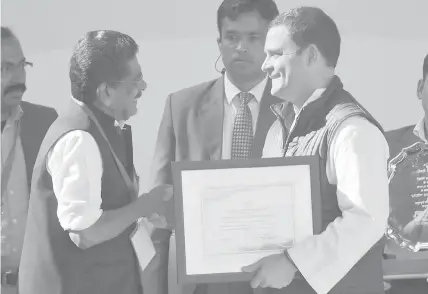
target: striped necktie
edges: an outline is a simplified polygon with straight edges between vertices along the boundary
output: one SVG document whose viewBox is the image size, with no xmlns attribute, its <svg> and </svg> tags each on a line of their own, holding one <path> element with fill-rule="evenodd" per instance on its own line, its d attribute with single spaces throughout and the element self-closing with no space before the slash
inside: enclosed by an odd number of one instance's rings
<svg viewBox="0 0 428 294">
<path fill-rule="evenodd" d="M 235 118 L 232 136 L 232 142 L 231 159 L 248 159 L 251 151 L 253 139 L 252 115 L 250 110 L 248 104 L 254 97 L 251 93 L 243 92 L 238 94 L 240 102 L 240 106 L 238 110 Z"/>
</svg>

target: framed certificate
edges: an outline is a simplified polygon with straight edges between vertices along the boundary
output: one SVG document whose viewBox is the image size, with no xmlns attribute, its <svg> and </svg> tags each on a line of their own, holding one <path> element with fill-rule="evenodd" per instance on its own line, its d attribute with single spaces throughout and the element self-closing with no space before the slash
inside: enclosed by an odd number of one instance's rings
<svg viewBox="0 0 428 294">
<path fill-rule="evenodd" d="M 194 283 L 206 283 L 251 280 L 251 274 L 241 272 L 241 268 L 269 255 L 282 252 L 287 248 L 309 236 L 321 232 L 321 203 L 319 173 L 319 160 L 314 156 L 259 159 L 237 161 L 233 160 L 197 162 L 178 162 L 172 164 L 174 188 L 174 199 L 176 223 L 177 275 L 179 284 Z"/>
</svg>

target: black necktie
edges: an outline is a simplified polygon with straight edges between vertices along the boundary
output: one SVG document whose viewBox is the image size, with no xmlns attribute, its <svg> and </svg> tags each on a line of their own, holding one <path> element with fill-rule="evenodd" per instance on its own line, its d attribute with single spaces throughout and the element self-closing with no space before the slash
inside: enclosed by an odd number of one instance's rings
<svg viewBox="0 0 428 294">
<path fill-rule="evenodd" d="M 238 110 L 235 118 L 232 136 L 232 142 L 231 159 L 245 159 L 249 158 L 250 152 L 252 147 L 253 137 L 252 115 L 248 105 L 248 103 L 255 97 L 251 94 L 246 92 L 242 92 L 238 94 L 240 101 L 240 106 Z"/>
</svg>

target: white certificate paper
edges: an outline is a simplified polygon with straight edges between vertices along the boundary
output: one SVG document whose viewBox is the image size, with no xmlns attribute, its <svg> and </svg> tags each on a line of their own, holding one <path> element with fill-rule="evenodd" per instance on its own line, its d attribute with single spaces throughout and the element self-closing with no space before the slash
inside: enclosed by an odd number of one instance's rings
<svg viewBox="0 0 428 294">
<path fill-rule="evenodd" d="M 155 249 L 149 233 L 144 219 L 140 219 L 137 223 L 137 227 L 131 237 L 131 241 L 133 245 L 140 267 L 141 273 L 145 269 L 155 255 Z"/>
<path fill-rule="evenodd" d="M 202 190 L 201 196 L 202 200 L 202 219 L 204 231 L 204 255 L 240 254 L 268 250 L 282 250 L 293 245 L 294 239 L 294 224 L 293 209 L 294 193 L 292 185 L 279 183 L 275 185 L 269 185 L 237 187 L 209 188 Z"/>
<path fill-rule="evenodd" d="M 242 267 L 256 261 L 265 256 L 281 252 L 295 243 L 313 234 L 310 169 L 309 165 L 292 165 L 284 166 L 219 169 L 193 170 L 185 170 L 181 171 L 182 192 L 186 274 L 191 275 L 232 273 L 240 273 Z"/>
</svg>

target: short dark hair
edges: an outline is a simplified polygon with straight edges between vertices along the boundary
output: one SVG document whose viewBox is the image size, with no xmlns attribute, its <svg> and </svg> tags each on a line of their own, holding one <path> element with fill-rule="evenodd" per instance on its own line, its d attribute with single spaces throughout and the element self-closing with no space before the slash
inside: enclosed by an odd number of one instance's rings
<svg viewBox="0 0 428 294">
<path fill-rule="evenodd" d="M 244 13 L 256 11 L 260 14 L 260 16 L 268 22 L 271 22 L 279 13 L 277 6 L 273 0 L 224 0 L 218 9 L 217 14 L 217 27 L 221 36 L 222 21 L 226 18 L 233 20 L 237 20 L 238 16 Z"/>
<path fill-rule="evenodd" d="M 336 67 L 340 53 L 341 37 L 338 29 L 334 21 L 325 13 L 320 8 L 314 7 L 307 7 L 304 6 L 292 9 L 280 15 L 271 22 L 270 27 L 283 25 L 287 27 L 292 39 L 299 48 L 304 49 L 311 44 L 315 45 L 327 61 L 327 66 Z"/>
<path fill-rule="evenodd" d="M 138 52 L 138 46 L 134 39 L 127 35 L 116 31 L 106 30 L 99 30 L 97 31 L 91 31 L 85 34 L 78 42 L 74 50 L 71 58 L 69 76 L 70 76 L 72 96 L 76 99 L 86 103 L 92 103 L 96 97 L 96 91 L 100 84 L 104 82 L 109 83 L 123 79 L 128 73 L 128 62 L 135 57 Z"/>
<path fill-rule="evenodd" d="M 12 31 L 9 27 L 1 26 L 1 40 L 7 39 L 8 38 L 15 37 L 14 33 Z"/>
<path fill-rule="evenodd" d="M 427 54 L 424 59 L 423 68 L 423 78 L 425 81 L 425 79 L 428 75 L 428 54 Z"/>
</svg>

